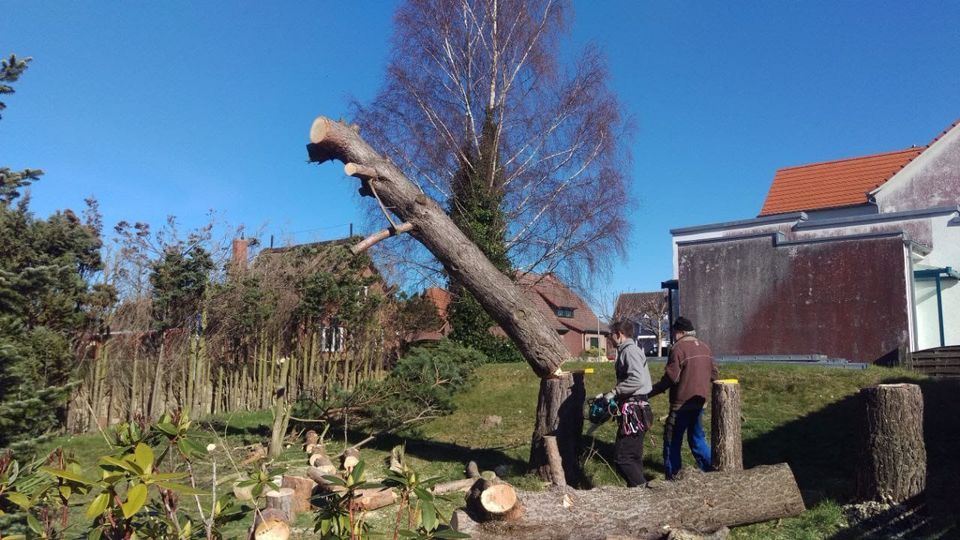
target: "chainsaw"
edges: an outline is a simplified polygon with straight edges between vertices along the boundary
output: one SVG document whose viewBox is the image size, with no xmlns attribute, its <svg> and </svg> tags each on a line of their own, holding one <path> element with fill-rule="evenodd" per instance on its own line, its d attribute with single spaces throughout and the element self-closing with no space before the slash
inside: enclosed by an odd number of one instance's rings
<svg viewBox="0 0 960 540">
<path fill-rule="evenodd" d="M 592 425 L 587 431 L 587 435 L 591 435 L 597 428 L 611 418 L 620 415 L 619 406 L 615 398 L 608 398 L 603 394 L 599 394 L 590 401 L 588 418 Z"/>
</svg>

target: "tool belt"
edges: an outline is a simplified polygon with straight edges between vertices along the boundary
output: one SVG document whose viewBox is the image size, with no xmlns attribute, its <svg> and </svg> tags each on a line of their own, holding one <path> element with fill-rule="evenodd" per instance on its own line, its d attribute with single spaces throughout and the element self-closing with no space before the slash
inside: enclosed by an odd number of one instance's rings
<svg viewBox="0 0 960 540">
<path fill-rule="evenodd" d="M 646 395 L 641 396 L 631 396 L 625 399 L 620 406 L 617 417 L 621 434 L 629 436 L 646 432 L 652 425 L 653 417 L 651 408 Z"/>
</svg>

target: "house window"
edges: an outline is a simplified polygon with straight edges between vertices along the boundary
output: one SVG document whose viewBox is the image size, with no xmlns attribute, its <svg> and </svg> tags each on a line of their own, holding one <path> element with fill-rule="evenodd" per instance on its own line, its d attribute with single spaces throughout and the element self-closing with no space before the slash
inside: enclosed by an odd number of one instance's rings
<svg viewBox="0 0 960 540">
<path fill-rule="evenodd" d="M 599 338 L 597 337 L 591 337 L 590 340 L 590 348 L 593 349 L 598 349 L 600 344 L 599 343 Z"/>
<path fill-rule="evenodd" d="M 574 309 L 567 307 L 560 307 L 555 309 L 556 317 L 567 318 L 574 318 Z"/>
<path fill-rule="evenodd" d="M 323 352 L 342 352 L 345 347 L 345 329 L 341 327 L 324 326 L 326 327 L 321 327 L 321 333 L 320 350 Z"/>
</svg>

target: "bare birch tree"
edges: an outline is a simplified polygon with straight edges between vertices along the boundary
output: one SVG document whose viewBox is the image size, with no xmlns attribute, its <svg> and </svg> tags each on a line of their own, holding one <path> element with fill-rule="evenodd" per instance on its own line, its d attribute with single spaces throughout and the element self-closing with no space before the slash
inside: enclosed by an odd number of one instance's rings
<svg viewBox="0 0 960 540">
<path fill-rule="evenodd" d="M 383 87 L 370 104 L 355 104 L 356 120 L 368 142 L 385 153 L 425 192 L 449 209 L 452 181 L 460 166 L 479 168 L 479 160 L 489 158 L 481 149 L 484 124 L 489 118 L 495 127 L 495 167 L 489 169 L 489 188 L 502 190 L 506 249 L 515 269 L 557 272 L 575 283 L 584 283 L 607 268 L 614 254 L 622 254 L 628 228 L 625 219 L 629 198 L 627 192 L 630 158 L 626 143 L 629 130 L 617 98 L 609 88 L 605 59 L 595 47 L 587 47 L 573 62 L 560 61 L 560 41 L 567 29 L 570 5 L 564 0 L 410 0 L 397 9 L 390 61 Z M 424 260 L 409 261 L 407 268 L 422 272 Z M 397 250 L 408 254 L 409 245 Z"/>
</svg>

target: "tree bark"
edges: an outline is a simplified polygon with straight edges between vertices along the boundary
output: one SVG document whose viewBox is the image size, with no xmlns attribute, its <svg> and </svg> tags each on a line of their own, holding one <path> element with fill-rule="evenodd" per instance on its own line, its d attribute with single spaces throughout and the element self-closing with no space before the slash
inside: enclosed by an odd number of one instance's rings
<svg viewBox="0 0 960 540">
<path fill-rule="evenodd" d="M 549 481 L 554 485 L 562 487 L 566 485 L 565 475 L 563 467 L 563 461 L 561 457 L 556 437 L 552 435 L 548 435 L 543 437 L 547 462 L 547 468 L 549 472 Z"/>
<path fill-rule="evenodd" d="M 365 188 L 373 181 L 382 203 L 401 219 L 413 227 L 411 234 L 432 252 L 452 278 L 464 285 L 513 341 L 536 374 L 542 378 L 555 373 L 569 354 L 558 335 L 546 318 L 515 284 L 489 261 L 477 246 L 462 233 L 439 204 L 424 194 L 388 159 L 377 153 L 359 134 L 357 128 L 319 116 L 310 129 L 309 160 L 320 163 L 335 159 L 347 164 L 346 174 L 360 178 Z M 364 193 L 373 194 L 367 188 Z"/>
<path fill-rule="evenodd" d="M 311 500 L 314 494 L 317 484 L 313 479 L 307 477 L 292 475 L 284 475 L 281 483 L 281 487 L 293 490 L 293 499 L 292 508 L 297 513 L 310 511 L 312 505 Z"/>
<path fill-rule="evenodd" d="M 296 511 L 294 507 L 294 490 L 291 488 L 283 487 L 278 490 L 270 490 L 265 495 L 267 508 L 281 511 L 286 517 L 287 523 L 294 523 L 296 516 Z"/>
<path fill-rule="evenodd" d="M 523 507 L 523 515 L 519 519 L 493 522 L 483 521 L 469 509 L 456 511 L 450 523 L 456 530 L 470 534 L 476 540 L 490 539 L 599 540 L 617 536 L 645 540 L 661 539 L 671 528 L 707 532 L 727 527 L 798 515 L 805 509 L 801 495 L 789 466 L 784 463 L 745 470 L 706 473 L 684 469 L 676 480 L 652 482 L 645 488 L 604 487 L 586 491 L 575 491 L 568 488 L 555 488 L 541 492 L 518 492 L 518 498 Z"/>
<path fill-rule="evenodd" d="M 711 416 L 712 432 L 711 436 L 712 448 L 712 464 L 715 470 L 724 471 L 735 471 L 743 469 L 741 424 L 741 393 L 740 386 L 735 379 L 713 381 L 712 398 L 712 412 Z"/>
<path fill-rule="evenodd" d="M 572 373 L 566 372 L 557 377 L 541 379 L 535 427 L 531 442 L 530 467 L 544 480 L 553 481 L 544 436 L 555 436 L 566 483 L 574 485 L 579 482 L 579 443 L 583 426 L 583 405 L 585 401 L 584 373 Z"/>
<path fill-rule="evenodd" d="M 280 380 L 279 382 L 274 382 L 274 388 L 273 419 L 271 437 L 268 455 L 271 459 L 275 459 L 281 455 L 283 451 L 283 441 L 289 425 L 290 415 L 290 406 L 288 400 L 288 395 L 289 389 L 286 381 L 290 366 L 290 360 L 288 359 L 282 362 Z"/>
<path fill-rule="evenodd" d="M 926 455 L 923 431 L 923 400 L 920 387 L 914 384 L 883 384 L 862 389 L 860 394 L 865 406 L 865 421 L 860 463 L 857 476 L 857 489 L 860 500 L 873 500 L 889 503 L 902 502 L 923 492 L 926 484 Z"/>
</svg>

